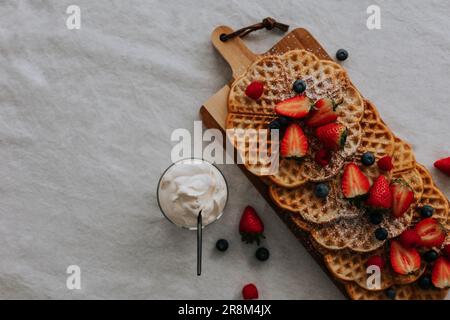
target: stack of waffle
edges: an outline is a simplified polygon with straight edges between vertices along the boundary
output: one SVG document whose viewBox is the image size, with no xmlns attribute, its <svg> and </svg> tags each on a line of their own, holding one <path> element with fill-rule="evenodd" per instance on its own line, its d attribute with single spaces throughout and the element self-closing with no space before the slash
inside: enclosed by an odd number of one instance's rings
<svg viewBox="0 0 450 320">
<path fill-rule="evenodd" d="M 395 299 L 443 299 L 447 294 L 447 289 L 421 289 L 416 282 L 424 273 L 429 272 L 424 264 L 415 274 L 398 275 L 388 267 L 383 268 L 381 286 L 374 289 L 367 287 L 366 265 L 368 257 L 375 255 L 388 256 L 388 240 L 398 236 L 418 220 L 417 207 L 429 204 L 435 209 L 433 216 L 448 230 L 450 229 L 449 202 L 434 183 L 428 171 L 416 161 L 411 146 L 393 134 L 381 118 L 373 104 L 362 97 L 340 65 L 330 61 L 318 59 L 314 54 L 304 50 L 294 50 L 278 56 L 268 55 L 260 58 L 239 78 L 232 85 L 228 102 L 227 129 L 267 129 L 270 122 L 277 117 L 274 110 L 277 103 L 293 96 L 292 83 L 300 78 L 307 83 L 306 95 L 313 101 L 325 97 L 340 100 L 338 122 L 346 126 L 348 130 L 347 140 L 342 150 L 334 153 L 329 164 L 325 166 L 318 165 L 313 158 L 318 150 L 312 142 L 307 155 L 302 161 L 280 158 L 278 171 L 262 178 L 269 186 L 270 198 L 288 215 L 287 219 L 309 234 L 311 242 L 323 258 L 324 262 L 334 277 L 343 282 L 351 299 L 388 299 L 383 290 L 394 287 L 397 293 Z M 362 167 L 366 176 L 372 181 L 381 174 L 405 180 L 414 190 L 415 202 L 401 218 L 395 218 L 391 215 L 384 215 L 380 225 L 388 231 L 388 239 L 381 241 L 374 236 L 374 230 L 379 226 L 371 224 L 363 210 L 352 205 L 343 197 L 340 185 L 343 168 L 346 163 L 356 161 L 364 152 L 372 152 L 377 160 L 387 155 L 392 157 L 394 167 L 392 171 L 382 173 L 376 166 Z M 247 169 L 255 175 L 261 175 L 267 163 L 245 161 L 254 148 L 261 148 L 261 144 L 238 143 L 239 138 L 233 141 L 237 150 Z M 264 91 L 261 97 L 255 101 L 245 95 L 246 88 L 253 81 L 264 82 Z M 313 194 L 314 184 L 326 181 L 330 187 L 330 192 L 326 199 L 320 199 Z"/>
</svg>

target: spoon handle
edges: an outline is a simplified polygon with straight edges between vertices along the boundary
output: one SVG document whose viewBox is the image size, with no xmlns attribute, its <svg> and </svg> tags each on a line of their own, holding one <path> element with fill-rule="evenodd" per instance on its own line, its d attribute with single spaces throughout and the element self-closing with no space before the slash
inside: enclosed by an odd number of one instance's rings
<svg viewBox="0 0 450 320">
<path fill-rule="evenodd" d="M 197 224 L 197 275 L 200 276 L 201 274 L 202 253 L 202 211 L 200 211 L 198 215 Z"/>
</svg>

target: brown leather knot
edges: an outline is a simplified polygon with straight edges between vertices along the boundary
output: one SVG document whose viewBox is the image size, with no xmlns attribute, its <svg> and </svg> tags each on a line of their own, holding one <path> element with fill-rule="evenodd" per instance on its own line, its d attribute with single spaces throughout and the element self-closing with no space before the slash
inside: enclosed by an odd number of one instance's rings
<svg viewBox="0 0 450 320">
<path fill-rule="evenodd" d="M 269 17 L 268 17 L 264 19 L 263 18 L 262 23 L 267 30 L 272 30 L 275 26 L 276 22 L 273 18 Z"/>
<path fill-rule="evenodd" d="M 289 25 L 288 25 L 278 22 L 274 19 L 270 17 L 268 17 L 264 19 L 263 18 L 262 22 L 246 27 L 240 29 L 233 32 L 229 34 L 221 34 L 220 36 L 220 40 L 224 42 L 237 36 L 242 37 L 243 37 L 252 32 L 258 30 L 265 28 L 265 29 L 270 30 L 276 28 L 284 32 L 285 32 L 289 29 Z"/>
</svg>

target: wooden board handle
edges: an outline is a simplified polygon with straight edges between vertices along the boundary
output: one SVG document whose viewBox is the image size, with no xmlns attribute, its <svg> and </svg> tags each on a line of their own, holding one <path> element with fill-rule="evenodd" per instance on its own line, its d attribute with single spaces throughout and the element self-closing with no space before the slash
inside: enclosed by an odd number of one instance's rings
<svg viewBox="0 0 450 320">
<path fill-rule="evenodd" d="M 227 26 L 218 26 L 212 33 L 211 40 L 214 46 L 231 67 L 232 71 L 233 78 L 235 79 L 244 72 L 245 72 L 248 66 L 256 59 L 257 55 L 250 51 L 242 40 L 238 36 L 225 42 L 220 40 L 220 34 L 227 34 L 233 32 L 231 28 Z"/>
</svg>

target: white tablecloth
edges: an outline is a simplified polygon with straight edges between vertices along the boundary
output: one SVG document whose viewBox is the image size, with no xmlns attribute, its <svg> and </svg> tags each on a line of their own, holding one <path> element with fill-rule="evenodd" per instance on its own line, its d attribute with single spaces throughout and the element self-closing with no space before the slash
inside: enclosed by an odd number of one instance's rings
<svg viewBox="0 0 450 320">
<path fill-rule="evenodd" d="M 201 104 L 230 79 L 230 70 L 209 42 L 210 32 L 219 24 L 241 27 L 271 16 L 294 27 L 307 27 L 331 54 L 343 46 L 351 55 L 343 64 L 362 93 L 376 104 L 388 125 L 399 135 L 412 143 L 418 160 L 431 169 L 434 159 L 450 154 L 449 135 L 450 59 L 448 1 L 188 1 L 82 1 L 19 1 L 7 0 L 0 3 L 0 285 L 0 298 L 200 298 L 229 299 L 240 298 L 240 290 L 245 283 L 254 282 L 265 299 L 342 299 L 342 295 L 235 166 L 220 166 L 230 185 L 230 200 L 223 219 L 204 231 L 204 274 L 198 278 L 195 273 L 195 233 L 178 229 L 165 220 L 158 209 L 155 192 L 159 176 L 170 163 L 170 134 L 176 128 L 192 129 Z M 272 252 L 269 261 L 260 264 L 254 257 L 255 246 L 240 243 L 237 227 L 242 209 L 247 204 L 256 207 L 265 222 L 267 239 L 264 243 Z M 257 52 L 265 51 L 280 38 L 280 34 L 260 31 L 246 38 L 246 43 Z M 369 31 L 366 27 L 366 7 L 374 3 L 380 5 L 382 29 Z M 81 30 L 66 29 L 66 7 L 73 4 L 81 7 Z M 81 267 L 81 290 L 67 290 L 66 269 L 70 264 Z M 446 195 L 450 195 L 450 179 L 432 169 L 434 177 Z M 215 240 L 222 237 L 230 240 L 230 248 L 224 255 L 214 249 Z"/>
</svg>

